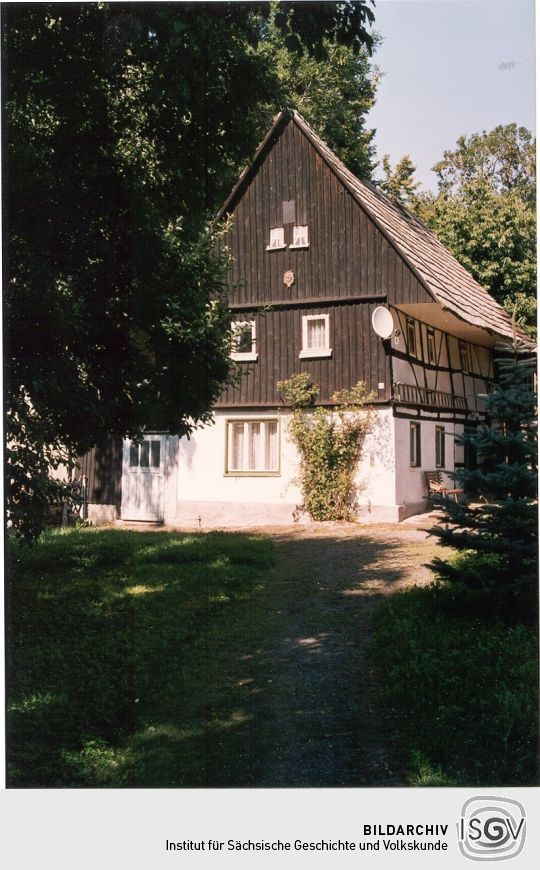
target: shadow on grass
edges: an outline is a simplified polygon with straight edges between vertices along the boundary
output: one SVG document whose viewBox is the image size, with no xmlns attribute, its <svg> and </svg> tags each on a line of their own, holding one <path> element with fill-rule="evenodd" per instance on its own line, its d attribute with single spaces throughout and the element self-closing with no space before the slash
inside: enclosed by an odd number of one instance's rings
<svg viewBox="0 0 540 870">
<path fill-rule="evenodd" d="M 10 787 L 221 787 L 379 785 L 397 784 L 385 763 L 371 708 L 365 651 L 372 605 L 399 585 L 418 559 L 418 550 L 407 558 L 396 541 L 371 539 L 367 532 L 361 538 L 283 539 L 276 544 L 258 536 L 227 533 L 186 534 L 83 530 L 47 535 L 33 547 L 13 546 L 9 575 L 8 719 L 9 783 Z"/>
</svg>

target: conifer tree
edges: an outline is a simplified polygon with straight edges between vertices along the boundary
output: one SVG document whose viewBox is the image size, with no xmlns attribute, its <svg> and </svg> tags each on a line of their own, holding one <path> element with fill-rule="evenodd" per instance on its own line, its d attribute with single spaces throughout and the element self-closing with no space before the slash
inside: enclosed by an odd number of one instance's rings
<svg viewBox="0 0 540 870">
<path fill-rule="evenodd" d="M 538 539 L 537 516 L 537 429 L 533 380 L 535 362 L 528 346 L 515 341 L 512 345 L 497 345 L 499 378 L 494 390 L 486 397 L 487 419 L 475 432 L 463 434 L 457 442 L 478 452 L 478 467 L 457 471 L 455 476 L 469 496 L 469 504 L 445 503 L 446 523 L 431 530 L 444 544 L 464 552 L 463 557 L 448 561 L 436 559 L 432 565 L 439 577 L 496 596 L 497 609 L 510 615 L 534 614 L 536 600 Z"/>
</svg>

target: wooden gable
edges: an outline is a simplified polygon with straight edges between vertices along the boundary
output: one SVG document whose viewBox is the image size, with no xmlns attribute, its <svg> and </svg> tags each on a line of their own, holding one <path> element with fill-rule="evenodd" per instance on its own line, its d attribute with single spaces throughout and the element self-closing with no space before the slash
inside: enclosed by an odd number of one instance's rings
<svg viewBox="0 0 540 870">
<path fill-rule="evenodd" d="M 232 215 L 234 223 L 225 240 L 234 260 L 228 279 L 231 290 L 230 300 L 233 308 L 238 305 L 319 299 L 323 302 L 339 299 L 384 295 L 390 304 L 433 302 L 432 298 L 396 250 L 313 145 L 292 116 L 284 116 L 264 146 L 255 163 L 246 174 L 222 212 Z M 288 212 L 294 202 L 295 224 L 308 227 L 309 249 L 291 249 L 293 224 L 284 221 L 284 209 Z M 270 241 L 270 229 L 284 228 L 286 248 L 267 251 Z M 286 271 L 294 272 L 295 282 L 289 289 L 282 281 Z"/>
<path fill-rule="evenodd" d="M 228 279 L 233 320 L 257 320 L 257 362 L 244 365 L 240 385 L 226 389 L 217 407 L 278 407 L 281 400 L 274 384 L 300 371 L 307 371 L 321 389 L 321 401 L 328 401 L 335 390 L 351 387 L 363 379 L 382 401 L 389 401 L 391 394 L 389 363 L 384 347 L 371 328 L 371 315 L 378 304 L 434 302 L 398 252 L 319 153 L 292 116 L 285 116 L 267 139 L 252 166 L 242 178 L 220 214 L 233 216 L 232 226 L 223 240 L 233 257 Z M 306 360 L 298 358 L 302 343 L 302 316 L 329 313 L 332 353 L 329 359 Z M 293 225 L 307 227 L 309 247 L 293 248 Z M 269 250 L 272 229 L 283 228 L 285 247 Z M 288 286 L 283 280 L 286 273 L 293 272 L 295 282 Z"/>
</svg>

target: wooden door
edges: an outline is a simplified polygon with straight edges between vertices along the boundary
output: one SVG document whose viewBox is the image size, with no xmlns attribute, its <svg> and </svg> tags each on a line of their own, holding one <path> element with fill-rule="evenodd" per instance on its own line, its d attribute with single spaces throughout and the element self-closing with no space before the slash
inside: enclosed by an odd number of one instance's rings
<svg viewBox="0 0 540 870">
<path fill-rule="evenodd" d="M 124 439 L 123 457 L 122 492 L 121 517 L 126 520 L 162 521 L 164 516 L 165 449 L 166 445 L 166 435 L 145 434 L 142 442 L 137 444 L 128 439 Z"/>
</svg>

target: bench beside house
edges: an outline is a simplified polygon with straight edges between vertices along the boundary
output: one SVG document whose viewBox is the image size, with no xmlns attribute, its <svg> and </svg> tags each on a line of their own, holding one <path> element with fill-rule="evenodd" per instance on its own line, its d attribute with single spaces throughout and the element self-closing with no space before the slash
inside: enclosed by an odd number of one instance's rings
<svg viewBox="0 0 540 870">
<path fill-rule="evenodd" d="M 320 403 L 327 406 L 334 391 L 352 387 L 362 379 L 375 394 L 373 427 L 367 438 L 357 475 L 360 521 L 398 521 L 426 508 L 425 470 L 436 469 L 444 486 L 454 488 L 449 473 L 470 461 L 454 437 L 485 419 L 484 396 L 494 381 L 494 344 L 513 337 L 511 319 L 419 220 L 377 188 L 354 177 L 297 112 L 281 112 L 217 217 L 233 219 L 223 242 L 233 255 L 229 275 L 231 326 L 238 340 L 234 357 L 243 374 L 238 385 L 225 388 L 215 408 L 215 424 L 195 432 L 189 440 L 164 433 L 148 433 L 143 444 L 106 445 L 83 458 L 80 471 L 89 477 L 89 516 L 101 521 L 111 519 L 164 521 L 172 525 L 209 526 L 293 523 L 302 500 L 297 484 L 298 456 L 286 432 L 290 413 L 284 406 L 275 384 L 297 372 L 307 372 L 320 388 Z M 392 334 L 384 341 L 373 330 L 372 317 L 378 306 L 392 314 Z"/>
</svg>

